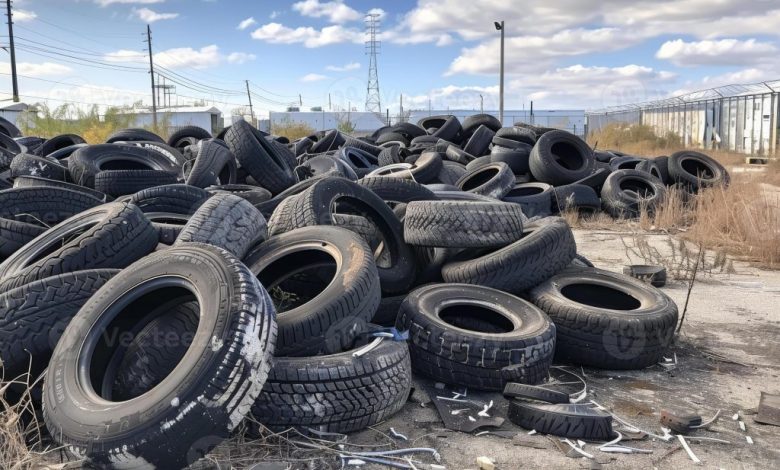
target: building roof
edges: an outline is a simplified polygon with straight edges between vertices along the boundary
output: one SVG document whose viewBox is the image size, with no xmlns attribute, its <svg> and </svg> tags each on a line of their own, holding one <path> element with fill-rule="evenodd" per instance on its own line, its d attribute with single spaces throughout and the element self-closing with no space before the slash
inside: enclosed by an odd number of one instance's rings
<svg viewBox="0 0 780 470">
<path fill-rule="evenodd" d="M 223 112 L 217 108 L 212 106 L 179 106 L 175 107 L 158 108 L 156 113 L 167 113 L 171 114 L 182 113 L 204 113 L 214 115 L 219 115 Z M 140 109 L 136 108 L 134 109 L 123 110 L 119 112 L 122 114 L 151 114 L 151 109 L 147 108 L 142 108 Z"/>
<path fill-rule="evenodd" d="M 7 111 L 24 111 L 28 109 L 29 105 L 25 103 L 17 102 L 19 103 L 11 102 L 7 104 L 0 104 L 0 110 Z"/>
</svg>

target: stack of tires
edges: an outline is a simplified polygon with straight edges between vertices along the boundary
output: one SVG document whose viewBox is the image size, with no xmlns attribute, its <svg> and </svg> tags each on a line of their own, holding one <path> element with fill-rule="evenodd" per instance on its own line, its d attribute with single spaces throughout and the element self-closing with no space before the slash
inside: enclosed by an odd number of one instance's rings
<svg viewBox="0 0 780 470">
<path fill-rule="evenodd" d="M 0 193 L 0 354 L 5 378 L 43 374 L 42 413 L 51 435 L 77 456 L 99 465 L 181 467 L 200 458 L 231 433 L 247 414 L 270 429 L 310 428 L 328 432 L 352 432 L 379 422 L 401 409 L 409 393 L 413 371 L 434 380 L 484 390 L 502 390 L 507 383 L 535 384 L 544 381 L 554 357 L 598 367 L 635 368 L 655 363 L 668 345 L 677 317 L 676 305 L 658 290 L 626 276 L 592 268 L 577 252 L 571 228 L 553 213 L 553 193 L 596 211 L 600 205 L 594 187 L 609 184 L 595 168 L 594 154 L 579 138 L 561 131 L 527 127 L 503 128 L 493 116 L 477 115 L 460 122 L 455 116 L 437 116 L 381 129 L 368 137 L 356 138 L 331 129 L 290 143 L 239 121 L 216 137 L 193 126 L 180 129 L 166 141 L 144 129 L 121 130 L 102 144 L 88 145 L 74 135 L 44 140 L 0 135 L 2 180 L 9 186 Z"/>
</svg>

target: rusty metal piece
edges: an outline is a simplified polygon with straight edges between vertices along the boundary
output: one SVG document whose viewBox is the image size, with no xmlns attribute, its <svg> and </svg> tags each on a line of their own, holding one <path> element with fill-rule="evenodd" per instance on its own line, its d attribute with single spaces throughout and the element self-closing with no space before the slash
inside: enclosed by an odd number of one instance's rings
<svg viewBox="0 0 780 470">
<path fill-rule="evenodd" d="M 661 424 L 681 434 L 686 434 L 693 430 L 696 427 L 702 425 L 702 419 L 700 415 L 694 414 L 683 414 L 667 410 L 662 410 L 660 420 Z"/>
<path fill-rule="evenodd" d="M 753 418 L 755 422 L 773 425 L 780 426 L 780 395 L 770 394 L 762 391 L 761 394 L 757 415 Z"/>
</svg>

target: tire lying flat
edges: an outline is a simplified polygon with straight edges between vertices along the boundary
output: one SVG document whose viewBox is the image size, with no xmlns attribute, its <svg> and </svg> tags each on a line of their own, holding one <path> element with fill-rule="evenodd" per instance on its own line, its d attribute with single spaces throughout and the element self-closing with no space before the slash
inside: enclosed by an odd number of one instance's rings
<svg viewBox="0 0 780 470">
<path fill-rule="evenodd" d="M 545 313 L 518 297 L 493 289 L 462 284 L 433 284 L 421 287 L 411 292 L 401 305 L 396 324 L 397 328 L 409 331 L 412 363 L 415 370 L 438 381 L 484 390 L 503 390 L 507 382 L 538 383 L 544 379 L 552 362 L 555 346 L 555 327 Z"/>
<path fill-rule="evenodd" d="M 563 360 L 590 366 L 608 369 L 638 369 L 658 363 L 672 340 L 678 316 L 677 306 L 668 296 L 656 288 L 631 277 L 594 268 L 581 268 L 565 271 L 553 277 L 531 290 L 530 299 L 551 317 L 556 324 L 558 333 L 557 357 Z"/>
<path fill-rule="evenodd" d="M 312 357 L 277 357 L 262 392 L 252 408 L 253 417 L 271 429 L 282 430 L 292 427 L 310 427 L 320 431 L 344 433 L 357 431 L 380 422 L 399 411 L 407 400 L 411 387 L 412 373 L 407 343 L 384 339 L 373 349 L 359 357 L 352 356 L 359 347 L 331 355 Z"/>
</svg>

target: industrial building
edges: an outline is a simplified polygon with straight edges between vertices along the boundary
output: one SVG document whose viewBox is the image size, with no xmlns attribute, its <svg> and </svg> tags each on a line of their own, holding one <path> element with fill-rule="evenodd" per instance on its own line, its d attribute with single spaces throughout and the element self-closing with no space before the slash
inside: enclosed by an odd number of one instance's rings
<svg viewBox="0 0 780 470">
<path fill-rule="evenodd" d="M 717 149 L 757 155 L 775 155 L 777 147 L 778 127 L 778 100 L 780 96 L 780 80 L 755 84 L 726 86 L 699 91 L 662 100 L 612 107 L 586 113 L 588 133 L 592 133 L 608 125 L 618 123 L 647 125 L 653 127 L 656 133 L 662 136 L 672 133 L 678 135 L 685 146 L 706 149 Z"/>
<path fill-rule="evenodd" d="M 388 123 L 393 124 L 401 120 L 414 123 L 425 117 L 436 115 L 455 115 L 462 121 L 469 116 L 480 113 L 480 110 L 408 110 L 402 116 L 368 112 L 346 111 L 337 112 L 327 111 L 317 111 L 269 112 L 271 132 L 274 126 L 290 123 L 303 123 L 316 130 L 325 130 L 339 127 L 339 123 L 349 121 L 354 127 L 354 133 L 359 135 L 370 133 Z M 504 126 L 511 126 L 516 122 L 525 122 L 540 126 L 564 129 L 579 135 L 584 135 L 585 129 L 585 110 L 504 110 Z M 498 116 L 498 111 L 485 109 L 484 113 Z"/>
</svg>

